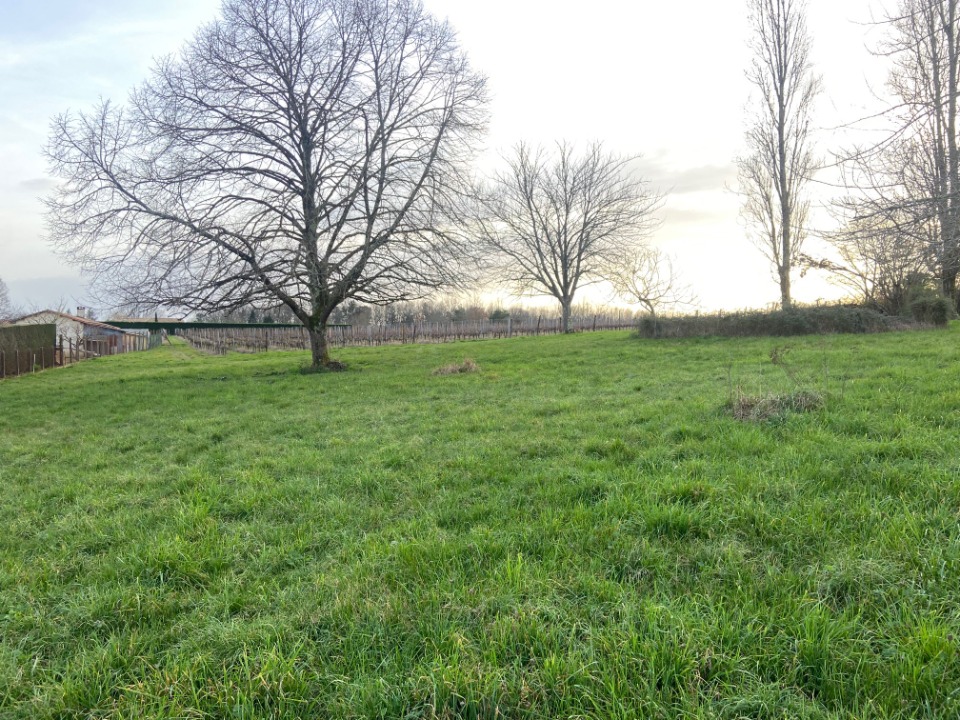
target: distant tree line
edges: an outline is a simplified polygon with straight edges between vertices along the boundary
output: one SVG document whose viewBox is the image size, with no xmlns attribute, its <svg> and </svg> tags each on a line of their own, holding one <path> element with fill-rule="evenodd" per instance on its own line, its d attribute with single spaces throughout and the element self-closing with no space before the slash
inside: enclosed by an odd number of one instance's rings
<svg viewBox="0 0 960 720">
<path fill-rule="evenodd" d="M 511 305 L 453 298 L 442 298 L 411 301 L 402 301 L 383 306 L 379 306 L 350 301 L 341 304 L 330 316 L 329 324 L 366 325 L 383 325 L 403 323 L 434 323 L 487 321 L 495 323 L 510 320 L 518 323 L 534 321 L 539 317 L 555 319 L 558 315 L 549 308 L 527 306 L 515 304 Z M 197 315 L 197 319 L 209 322 L 269 324 L 278 323 L 296 323 L 296 319 L 283 305 L 270 308 L 251 307 Z M 580 304 L 572 307 L 572 313 L 586 316 L 609 314 L 610 309 L 586 304 Z M 628 316 L 634 313 L 630 310 L 622 310 Z"/>
</svg>

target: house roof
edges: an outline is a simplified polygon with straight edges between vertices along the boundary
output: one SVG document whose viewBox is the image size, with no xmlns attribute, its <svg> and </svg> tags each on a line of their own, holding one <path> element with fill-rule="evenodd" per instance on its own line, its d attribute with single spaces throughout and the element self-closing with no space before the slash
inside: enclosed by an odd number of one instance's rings
<svg viewBox="0 0 960 720">
<path fill-rule="evenodd" d="M 86 326 L 123 333 L 122 329 L 109 324 L 87 318 L 85 318 L 58 311 L 50 310 L 43 310 L 15 319 L 12 324 L 20 324 L 24 321 L 42 315 L 52 315 L 82 324 Z"/>
</svg>

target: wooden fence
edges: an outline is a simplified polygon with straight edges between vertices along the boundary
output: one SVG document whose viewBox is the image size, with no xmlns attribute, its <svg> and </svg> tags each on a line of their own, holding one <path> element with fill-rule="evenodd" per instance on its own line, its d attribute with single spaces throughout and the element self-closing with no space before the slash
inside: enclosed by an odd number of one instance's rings
<svg viewBox="0 0 960 720">
<path fill-rule="evenodd" d="M 0 350 L 0 379 L 11 377 L 47 369 L 59 365 L 58 347 L 47 347 L 25 350 Z"/>
<path fill-rule="evenodd" d="M 86 359 L 98 357 L 145 351 L 158 346 L 162 341 L 161 333 L 143 334 L 128 333 L 121 336 L 113 336 L 106 339 L 69 339 L 61 336 L 57 347 L 61 365 L 67 365 Z"/>
<path fill-rule="evenodd" d="M 162 341 L 162 334 L 157 333 L 148 334 L 126 334 L 105 340 L 70 339 L 59 336 L 56 346 L 26 350 L 0 350 L 0 379 L 73 364 L 83 360 L 97 357 L 143 351 L 157 347 Z"/>
<path fill-rule="evenodd" d="M 328 340 L 332 346 L 350 346 L 419 343 L 433 343 L 552 334 L 563 332 L 560 318 L 541 316 L 523 320 L 508 319 L 500 321 L 481 320 L 473 321 L 423 322 L 337 326 L 328 328 Z M 177 334 L 201 350 L 221 354 L 229 351 L 260 352 L 271 350 L 310 349 L 309 338 L 303 327 L 268 327 L 244 328 L 230 327 L 177 330 Z M 637 320 L 631 312 L 588 315 L 571 317 L 570 329 L 575 332 L 622 329 L 635 329 Z"/>
</svg>

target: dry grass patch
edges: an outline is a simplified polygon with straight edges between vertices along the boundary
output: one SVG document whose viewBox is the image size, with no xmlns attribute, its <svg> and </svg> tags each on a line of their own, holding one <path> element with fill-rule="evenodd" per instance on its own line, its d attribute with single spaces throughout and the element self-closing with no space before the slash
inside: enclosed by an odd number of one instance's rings
<svg viewBox="0 0 960 720">
<path fill-rule="evenodd" d="M 455 363 L 440 367 L 433 371 L 433 375 L 438 376 L 454 375 L 459 374 L 474 373 L 480 371 L 480 367 L 474 360 L 467 358 L 461 363 Z"/>
<path fill-rule="evenodd" d="M 784 416 L 790 413 L 798 413 L 814 411 L 823 407 L 824 401 L 823 395 L 815 391 L 801 390 L 789 393 L 757 395 L 746 395 L 739 386 L 729 405 L 730 411 L 736 419 L 743 421 L 762 421 Z"/>
</svg>

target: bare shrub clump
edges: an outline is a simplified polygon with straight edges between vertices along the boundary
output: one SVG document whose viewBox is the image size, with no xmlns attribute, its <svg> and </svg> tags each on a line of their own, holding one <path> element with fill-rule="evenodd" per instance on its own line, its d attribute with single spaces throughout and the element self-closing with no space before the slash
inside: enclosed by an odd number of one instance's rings
<svg viewBox="0 0 960 720">
<path fill-rule="evenodd" d="M 776 394 L 770 393 L 762 395 L 746 395 L 739 386 L 729 403 L 729 410 L 737 420 L 758 422 L 782 417 L 790 413 L 800 413 L 813 411 L 824 407 L 824 396 L 819 392 L 807 390 L 798 390 L 793 392 Z"/>
<path fill-rule="evenodd" d="M 461 374 L 480 372 L 480 367 L 474 360 L 467 358 L 461 363 L 454 363 L 435 369 L 432 375 L 439 376 L 443 376 Z"/>
</svg>

